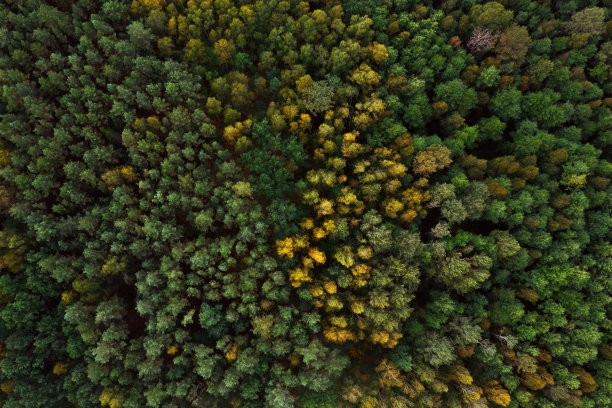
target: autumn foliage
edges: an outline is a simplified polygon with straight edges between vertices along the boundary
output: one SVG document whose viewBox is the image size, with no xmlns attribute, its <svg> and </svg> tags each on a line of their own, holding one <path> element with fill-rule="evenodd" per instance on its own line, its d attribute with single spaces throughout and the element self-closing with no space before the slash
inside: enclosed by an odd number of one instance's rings
<svg viewBox="0 0 612 408">
<path fill-rule="evenodd" d="M 487 0 L 259 0 L 6 0 L 0 6 L 0 407 L 220 408 L 612 408 L 612 155 L 612 11 L 609 1 Z"/>
</svg>

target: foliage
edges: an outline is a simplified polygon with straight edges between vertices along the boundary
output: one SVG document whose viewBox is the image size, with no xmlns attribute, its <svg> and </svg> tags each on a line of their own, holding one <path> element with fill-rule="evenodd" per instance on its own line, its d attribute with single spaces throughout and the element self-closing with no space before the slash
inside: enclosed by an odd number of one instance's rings
<svg viewBox="0 0 612 408">
<path fill-rule="evenodd" d="M 612 12 L 608 1 L 573 1 L 243 0 L 102 0 L 7 1 L 0 3 L 0 403 L 4 407 L 133 407 L 360 408 L 612 407 L 612 266 L 612 129 L 611 112 Z"/>
</svg>

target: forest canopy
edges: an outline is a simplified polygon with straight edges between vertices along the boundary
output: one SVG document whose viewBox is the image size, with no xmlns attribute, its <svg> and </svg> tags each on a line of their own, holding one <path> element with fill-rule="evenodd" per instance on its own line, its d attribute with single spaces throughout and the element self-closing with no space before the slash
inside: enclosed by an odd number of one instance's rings
<svg viewBox="0 0 612 408">
<path fill-rule="evenodd" d="M 3 408 L 189 408 L 536 408 L 612 408 L 612 1 L 598 0 L 7 0 L 0 2 L 0 402 Z"/>
</svg>

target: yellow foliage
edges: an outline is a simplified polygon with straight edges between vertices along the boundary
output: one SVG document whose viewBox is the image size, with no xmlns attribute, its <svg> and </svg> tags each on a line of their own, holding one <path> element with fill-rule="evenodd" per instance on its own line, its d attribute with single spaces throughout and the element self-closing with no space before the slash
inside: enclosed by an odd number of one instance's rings
<svg viewBox="0 0 612 408">
<path fill-rule="evenodd" d="M 345 386 L 342 390 L 341 398 L 355 405 L 359 400 L 359 399 L 363 397 L 363 392 L 358 385 L 352 384 L 354 385 L 349 385 Z M 350 353 L 352 351 L 352 350 L 348 352 Z"/>
<path fill-rule="evenodd" d="M 235 361 L 237 357 L 238 346 L 237 343 L 233 343 L 231 347 L 225 355 L 226 360 L 230 362 Z"/>
<path fill-rule="evenodd" d="M 231 144 L 235 144 L 236 140 L 248 133 L 250 129 L 252 124 L 252 120 L 246 120 L 242 122 L 237 122 L 232 125 L 225 127 L 223 135 L 225 140 Z"/>
<path fill-rule="evenodd" d="M 370 116 L 367 112 L 359 112 L 354 116 L 353 121 L 356 127 L 362 130 L 366 128 L 376 120 Z"/>
<path fill-rule="evenodd" d="M 8 151 L 4 149 L 0 149 L 0 167 L 3 167 L 7 165 L 9 161 L 9 153 Z"/>
<path fill-rule="evenodd" d="M 12 392 L 13 392 L 14 389 L 16 385 L 17 384 L 13 381 L 10 381 L 0 384 L 0 389 L 1 389 L 3 393 L 8 394 Z"/>
<path fill-rule="evenodd" d="M 589 373 L 582 367 L 576 365 L 571 371 L 575 374 L 577 374 L 577 377 L 580 382 L 580 391 L 587 393 L 595 391 L 598 387 L 597 383 L 593 376 Z"/>
<path fill-rule="evenodd" d="M 277 252 L 279 256 L 285 256 L 288 258 L 293 258 L 296 245 L 295 246 L 294 238 L 288 237 L 283 240 L 277 240 L 276 242 Z"/>
<path fill-rule="evenodd" d="M 404 206 L 405 205 L 401 202 L 397 200 L 392 198 L 382 205 L 384 205 L 384 210 L 386 215 L 392 218 L 396 218 L 397 216 L 397 212 L 402 210 Z"/>
<path fill-rule="evenodd" d="M 365 160 L 361 160 L 354 165 L 354 173 L 357 174 L 365 172 L 367 169 L 371 164 L 369 161 Z"/>
<path fill-rule="evenodd" d="M 432 108 L 435 116 L 440 118 L 443 114 L 447 112 L 449 108 L 447 103 L 443 101 L 437 101 L 432 104 Z"/>
<path fill-rule="evenodd" d="M 339 263 L 347 268 L 349 268 L 354 265 L 355 261 L 351 246 L 344 246 L 339 248 L 338 248 L 334 256 L 334 257 Z"/>
<path fill-rule="evenodd" d="M 315 265 L 314 261 L 312 258 L 308 257 L 302 257 L 302 264 L 304 267 L 305 268 L 309 270 L 313 268 Z"/>
<path fill-rule="evenodd" d="M 325 292 L 321 286 L 317 286 L 315 287 L 310 289 L 310 292 L 313 297 L 318 297 L 323 296 Z"/>
<path fill-rule="evenodd" d="M 372 396 L 368 395 L 365 395 L 360 401 L 360 403 L 359 408 L 379 408 L 380 406 L 378 402 L 378 399 Z"/>
<path fill-rule="evenodd" d="M 299 118 L 298 123 L 301 129 L 306 129 L 310 127 L 311 119 L 310 115 L 306 113 L 301 113 Z"/>
<path fill-rule="evenodd" d="M 392 179 L 387 181 L 384 185 L 384 187 L 385 191 L 389 194 L 393 194 L 397 192 L 402 186 L 402 184 L 400 180 L 396 179 Z"/>
<path fill-rule="evenodd" d="M 6 269 L 13 273 L 16 273 L 20 271 L 23 258 L 21 254 L 22 250 L 15 250 L 9 249 L 6 253 L 0 256 L 0 269 Z"/>
<path fill-rule="evenodd" d="M 326 292 L 327 292 L 330 294 L 335 294 L 337 291 L 337 286 L 335 282 L 333 281 L 326 281 L 323 286 Z"/>
<path fill-rule="evenodd" d="M 312 218 L 306 218 L 299 224 L 301 228 L 306 230 L 310 230 L 314 228 L 314 222 Z"/>
<path fill-rule="evenodd" d="M 233 54 L 235 48 L 232 42 L 223 38 L 218 40 L 214 44 L 214 52 L 216 56 L 219 63 L 225 64 L 229 63 L 232 57 L 232 52 Z"/>
<path fill-rule="evenodd" d="M 126 180 L 128 182 L 132 182 L 136 180 L 136 176 L 132 167 L 133 166 L 122 166 L 120 170 L 121 175 L 125 181 Z"/>
<path fill-rule="evenodd" d="M 327 199 L 322 199 L 316 207 L 317 213 L 319 216 L 330 215 L 334 213 L 334 207 L 333 209 L 334 204 L 333 202 Z"/>
<path fill-rule="evenodd" d="M 387 169 L 388 175 L 389 175 L 393 177 L 404 177 L 408 170 L 406 166 L 400 163 L 390 160 L 384 160 L 380 163 Z"/>
<path fill-rule="evenodd" d="M 434 144 L 429 146 L 425 149 L 418 152 L 414 159 L 412 164 L 414 173 L 418 175 L 422 175 L 426 177 L 435 172 L 449 166 L 452 162 L 450 149 L 442 145 L 438 145 Z"/>
<path fill-rule="evenodd" d="M 261 299 L 260 305 L 263 310 L 268 310 L 274 306 L 274 301 L 273 301 L 269 299 L 263 299 L 262 301 Z"/>
<path fill-rule="evenodd" d="M 405 157 L 409 156 L 413 154 L 414 150 L 413 140 L 410 133 L 405 133 L 395 139 L 392 147 L 395 151 L 400 153 L 401 157 Z"/>
<path fill-rule="evenodd" d="M 530 288 L 526 287 L 520 287 L 517 291 L 517 297 L 518 297 L 531 303 L 535 303 L 538 299 L 539 297 L 538 293 L 534 290 Z"/>
<path fill-rule="evenodd" d="M 172 356 L 176 354 L 178 351 L 178 346 L 175 344 L 171 346 L 166 350 L 167 354 Z"/>
<path fill-rule="evenodd" d="M 493 381 L 488 382 L 485 388 L 487 399 L 490 401 L 505 407 L 509 405 L 511 401 L 511 397 L 507 390 L 500 386 L 497 381 L 493 380 Z"/>
<path fill-rule="evenodd" d="M 473 383 L 473 379 L 468 370 L 464 366 L 458 365 L 452 368 L 453 372 L 452 377 L 460 383 L 468 385 Z"/>
<path fill-rule="evenodd" d="M 334 326 L 342 328 L 344 328 L 348 325 L 344 316 L 332 316 L 330 319 L 330 323 Z"/>
<path fill-rule="evenodd" d="M 153 10 L 157 10 L 161 11 L 166 4 L 166 0 L 134 0 L 131 5 L 131 13 L 140 13 L 149 12 Z"/>
<path fill-rule="evenodd" d="M 295 354 L 291 354 L 288 359 L 292 367 L 298 366 L 301 361 L 301 359 L 300 355 L 293 353 Z"/>
<path fill-rule="evenodd" d="M 362 214 L 366 207 L 363 201 L 358 201 L 355 205 L 353 210 L 355 214 L 359 215 Z M 353 219 L 352 221 L 352 225 L 357 226 L 359 223 L 359 219 Z"/>
<path fill-rule="evenodd" d="M 547 385 L 553 384 L 554 380 L 551 374 L 547 372 L 544 367 L 538 367 L 537 372 L 523 372 L 520 379 L 521 383 L 527 387 L 532 390 L 539 390 L 543 388 Z"/>
<path fill-rule="evenodd" d="M 381 78 L 379 74 L 374 71 L 368 64 L 362 63 L 352 74 L 349 79 L 354 82 L 361 86 L 366 87 L 375 86 L 379 84 Z"/>
<path fill-rule="evenodd" d="M 567 189 L 572 190 L 580 188 L 585 186 L 587 182 L 587 174 L 579 174 L 581 175 L 574 174 L 568 175 L 564 174 L 560 184 L 564 185 Z"/>
<path fill-rule="evenodd" d="M 318 141 L 320 143 L 328 142 L 331 140 L 324 140 L 333 136 L 334 134 L 334 128 L 326 123 L 322 123 L 319 127 L 317 133 L 320 137 Z"/>
<path fill-rule="evenodd" d="M 119 408 L 122 406 L 123 398 L 118 391 L 116 386 L 111 388 L 105 388 L 99 396 L 99 400 L 102 406 L 108 406 L 111 408 Z"/>
<path fill-rule="evenodd" d="M 173 35 L 176 35 L 178 30 L 177 29 L 177 18 L 175 17 L 171 17 L 168 22 L 168 32 Z"/>
<path fill-rule="evenodd" d="M 498 183 L 494 182 L 487 183 L 487 184 L 490 194 L 493 198 L 498 199 L 502 198 L 507 193 L 507 189 L 506 189 Z"/>
<path fill-rule="evenodd" d="M 389 55 L 387 50 L 385 46 L 376 42 L 375 42 L 367 47 L 370 52 L 373 60 L 377 64 L 384 64 L 387 60 Z"/>
<path fill-rule="evenodd" d="M 357 254 L 359 257 L 366 260 L 372 258 L 374 255 L 373 249 L 370 246 L 362 245 L 358 247 Z"/>
<path fill-rule="evenodd" d="M 349 205 L 357 201 L 357 196 L 353 193 L 349 187 L 344 187 L 341 192 L 339 196 L 336 199 L 337 202 L 347 205 Z"/>
<path fill-rule="evenodd" d="M 337 296 L 330 296 L 326 301 L 326 305 L 329 310 L 339 310 L 343 308 L 344 304 L 339 300 Z"/>
<path fill-rule="evenodd" d="M 330 219 L 323 222 L 323 228 L 325 229 L 326 233 L 332 233 L 335 229 L 336 228 L 335 221 Z"/>
<path fill-rule="evenodd" d="M 69 366 L 68 362 L 56 362 L 56 363 L 53 368 L 53 374 L 57 375 L 61 375 L 67 373 L 68 371 Z"/>
<path fill-rule="evenodd" d="M 108 275 L 115 275 L 123 271 L 126 267 L 126 263 L 123 259 L 119 260 L 117 256 L 110 256 L 105 263 L 101 268 L 100 273 L 105 276 Z"/>
<path fill-rule="evenodd" d="M 366 285 L 367 283 L 367 279 L 365 278 L 354 278 L 352 281 L 352 285 L 357 289 L 358 289 Z"/>
<path fill-rule="evenodd" d="M 344 157 L 355 157 L 369 150 L 369 147 L 356 142 L 356 138 L 359 132 L 355 131 L 354 132 L 346 133 L 344 134 L 342 144 L 341 150 Z"/>
<path fill-rule="evenodd" d="M 353 313 L 358 314 L 362 314 L 365 310 L 365 304 L 361 301 L 354 301 L 356 302 L 352 302 L 350 306 Z"/>
<path fill-rule="evenodd" d="M 380 386 L 385 388 L 394 387 L 402 387 L 404 383 L 404 380 L 398 368 L 390 361 L 385 358 L 383 358 L 379 365 L 374 369 L 378 374 L 378 378 Z"/>
<path fill-rule="evenodd" d="M 240 7 L 240 16 L 245 22 L 246 23 L 247 22 L 255 16 L 255 12 L 253 11 L 253 7 L 249 5 L 245 5 Z"/>
<path fill-rule="evenodd" d="M 299 92 L 303 92 L 314 85 L 314 81 L 312 80 L 311 76 L 307 74 L 301 77 L 295 82 L 297 91 Z"/>
<path fill-rule="evenodd" d="M 283 113 L 288 120 L 293 120 L 294 117 L 299 113 L 299 109 L 298 106 L 294 105 L 284 105 L 282 109 Z"/>
<path fill-rule="evenodd" d="M 235 126 L 231 125 L 224 128 L 223 136 L 228 143 L 233 144 L 240 136 L 241 138 L 241 133 L 239 129 Z"/>
<path fill-rule="evenodd" d="M 399 333 L 389 333 L 385 331 L 381 330 L 376 330 L 371 333 L 370 337 L 372 342 L 376 344 L 380 344 L 386 348 L 391 348 L 395 347 L 398 343 L 399 339 L 400 339 L 404 336 Z"/>
<path fill-rule="evenodd" d="M 469 345 L 467 346 L 458 346 L 456 350 L 457 353 L 460 357 L 465 358 L 469 357 L 474 354 L 474 351 L 473 346 Z"/>
<path fill-rule="evenodd" d="M 461 388 L 463 395 L 463 399 L 465 403 L 469 404 L 473 403 L 481 398 L 483 392 L 482 388 L 481 388 L 477 386 L 467 386 L 465 385 L 461 387 Z"/>
<path fill-rule="evenodd" d="M 317 190 L 312 189 L 304 192 L 302 195 L 303 202 L 306 204 L 313 205 L 317 204 L 320 200 L 319 194 Z M 313 178 L 314 174 L 309 172 L 307 175 L 307 178 L 312 178 L 314 179 L 310 182 L 314 181 L 317 182 L 319 181 Z"/>
<path fill-rule="evenodd" d="M 323 330 L 324 335 L 326 340 L 331 342 L 338 343 L 343 343 L 347 341 L 351 341 L 355 339 L 354 335 L 350 330 L 333 326 Z"/>
<path fill-rule="evenodd" d="M 436 380 L 434 380 L 430 385 L 430 387 L 434 392 L 439 393 L 444 393 L 448 392 L 448 385 L 440 381 Z"/>
<path fill-rule="evenodd" d="M 371 266 L 364 264 L 360 263 L 351 268 L 351 273 L 356 277 L 368 277 L 369 273 L 372 268 Z"/>
<path fill-rule="evenodd" d="M 301 249 L 306 248 L 309 246 L 308 237 L 305 235 L 294 236 L 294 242 L 296 246 L 296 247 Z"/>
<path fill-rule="evenodd" d="M 386 106 L 383 100 L 379 98 L 379 93 L 373 93 L 363 102 L 358 102 L 355 106 L 358 110 L 362 110 L 367 112 L 375 118 L 379 117 L 379 116 L 385 112 Z"/>
<path fill-rule="evenodd" d="M 383 344 L 388 342 L 390 338 L 388 333 L 384 331 L 376 331 L 371 334 L 371 338 L 373 343 L 378 343 Z"/>
<path fill-rule="evenodd" d="M 150 116 L 146 118 L 146 124 L 149 129 L 156 130 L 160 130 L 158 129 L 162 126 L 157 116 Z"/>
<path fill-rule="evenodd" d="M 309 274 L 308 270 L 304 268 L 299 267 L 288 271 L 291 284 L 294 287 L 299 287 L 305 282 L 310 282 L 312 279 Z"/>
<path fill-rule="evenodd" d="M 383 100 L 379 98 L 377 93 L 373 93 L 370 97 L 363 102 L 359 102 L 355 105 L 357 112 L 352 119 L 354 124 L 358 129 L 365 130 L 370 124 L 375 122 L 385 111 L 385 104 Z"/>
<path fill-rule="evenodd" d="M 416 211 L 412 209 L 409 209 L 401 214 L 400 218 L 405 222 L 409 223 L 413 221 L 417 216 L 418 215 Z"/>
<path fill-rule="evenodd" d="M 423 201 L 424 196 L 422 192 L 421 191 L 411 187 L 411 188 L 406 189 L 402 194 L 402 201 L 407 204 L 418 204 Z"/>
<path fill-rule="evenodd" d="M 8 295 L 4 294 L 2 289 L 0 286 L 0 304 L 7 304 L 13 301 L 13 298 Z M 1 354 L 1 345 L 0 347 L 0 361 L 2 357 Z"/>
<path fill-rule="evenodd" d="M 316 240 L 324 238 L 327 235 L 325 230 L 324 229 L 320 227 L 317 227 L 313 229 L 313 235 Z"/>
<path fill-rule="evenodd" d="M 326 262 L 326 258 L 325 253 L 321 251 L 317 248 L 311 248 L 309 251 L 309 256 L 316 262 L 320 264 L 322 264 Z"/>
<path fill-rule="evenodd" d="M 336 183 L 336 179 L 335 172 L 331 170 L 323 169 L 317 170 L 309 170 L 306 175 L 308 182 L 313 185 L 323 185 L 329 187 L 333 187 Z M 308 191 L 303 195 L 304 199 L 309 201 L 314 202 L 318 201 L 318 194 L 315 189 L 315 192 Z"/>
<path fill-rule="evenodd" d="M 132 167 L 133 166 L 122 166 L 109 170 L 102 174 L 101 178 L 106 187 L 111 191 L 116 187 L 123 184 L 126 182 L 130 183 L 136 181 L 136 176 Z"/>
<path fill-rule="evenodd" d="M 318 308 L 322 308 L 325 304 L 322 300 L 317 298 L 313 298 L 312 303 L 314 307 Z"/>
<path fill-rule="evenodd" d="M 326 140 L 323 144 L 323 149 L 325 153 L 330 154 L 334 153 L 336 149 L 336 145 L 333 141 L 329 140 Z"/>
<path fill-rule="evenodd" d="M 406 381 L 401 388 L 402 392 L 407 395 L 411 398 L 415 398 L 425 390 L 425 388 L 421 382 L 415 378 L 413 378 L 409 381 L 410 382 Z"/>
</svg>

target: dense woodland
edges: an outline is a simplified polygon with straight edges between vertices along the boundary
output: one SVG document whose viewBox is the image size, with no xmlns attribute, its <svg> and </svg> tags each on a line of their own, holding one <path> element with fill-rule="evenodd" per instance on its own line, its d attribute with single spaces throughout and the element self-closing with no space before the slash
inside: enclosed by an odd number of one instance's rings
<svg viewBox="0 0 612 408">
<path fill-rule="evenodd" d="M 601 408 L 612 407 L 612 8 L 611 0 L 5 0 L 0 2 L 0 405 L 5 408 L 29 407 L 376 408 Z"/>
</svg>

